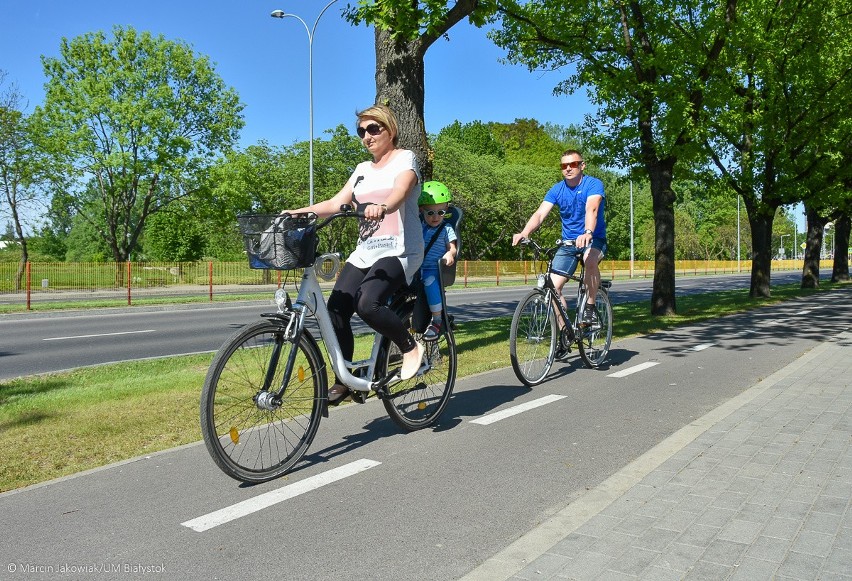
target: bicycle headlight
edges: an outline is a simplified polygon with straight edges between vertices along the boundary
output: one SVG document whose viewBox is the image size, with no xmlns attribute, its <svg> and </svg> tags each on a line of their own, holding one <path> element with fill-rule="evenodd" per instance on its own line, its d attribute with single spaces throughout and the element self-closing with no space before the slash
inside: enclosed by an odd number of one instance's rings
<svg viewBox="0 0 852 581">
<path fill-rule="evenodd" d="M 545 280 L 546 274 L 540 274 L 538 275 L 537 286 L 539 289 L 544 288 L 545 284 Z"/>
<path fill-rule="evenodd" d="M 283 311 L 284 306 L 287 304 L 289 298 L 286 290 L 280 288 L 275 291 L 274 296 L 274 300 L 278 308 L 279 312 Z"/>
</svg>

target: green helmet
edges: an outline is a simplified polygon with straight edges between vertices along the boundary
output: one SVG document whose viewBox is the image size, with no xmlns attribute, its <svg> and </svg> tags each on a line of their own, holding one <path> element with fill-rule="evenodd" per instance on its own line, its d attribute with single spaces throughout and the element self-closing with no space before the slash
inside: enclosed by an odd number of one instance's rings
<svg viewBox="0 0 852 581">
<path fill-rule="evenodd" d="M 450 202 L 452 200 L 452 196 L 448 188 L 443 183 L 436 181 L 428 181 L 423 184 L 421 193 L 418 200 L 418 205 L 432 205 Z"/>
</svg>

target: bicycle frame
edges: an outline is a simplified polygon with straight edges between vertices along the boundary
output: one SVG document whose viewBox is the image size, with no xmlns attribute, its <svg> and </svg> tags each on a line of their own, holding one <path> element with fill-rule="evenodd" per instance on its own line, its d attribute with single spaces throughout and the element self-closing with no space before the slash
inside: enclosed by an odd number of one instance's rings
<svg viewBox="0 0 852 581">
<path fill-rule="evenodd" d="M 550 293 L 551 299 L 551 303 L 555 305 L 562 319 L 563 325 L 562 330 L 568 329 L 569 334 L 569 341 L 573 342 L 576 335 L 576 328 L 575 321 L 569 317 L 567 306 L 563 302 L 564 292 L 558 292 L 551 277 L 553 257 L 549 258 L 548 263 L 547 272 L 540 274 L 538 284 L 539 288 L 544 288 Z M 584 296 L 586 288 L 583 276 L 585 267 L 584 260 L 581 250 L 579 257 L 580 274 L 574 274 L 567 276 L 566 285 L 571 281 L 579 283 L 575 306 L 577 317 L 581 314 L 581 302 Z M 548 317 L 552 313 L 549 306 Z M 562 286 L 564 291 L 565 285 Z"/>
<path fill-rule="evenodd" d="M 306 318 L 310 315 L 317 321 L 320 336 L 325 343 L 335 375 L 343 383 L 351 389 L 362 392 L 374 391 L 381 387 L 400 381 L 397 374 L 376 382 L 371 380 L 375 372 L 377 359 L 383 336 L 376 335 L 369 359 L 350 362 L 343 357 L 327 308 L 316 273 L 315 265 L 305 268 L 297 297 L 290 310 L 297 316 L 290 318 L 285 331 L 285 338 L 297 342 L 301 333 L 311 333 L 305 327 Z M 317 258 L 316 265 L 331 257 L 337 258 L 337 254 L 325 254 Z M 356 375 L 350 372 L 363 369 L 367 372 Z M 291 359 L 295 358 L 296 353 L 294 349 L 290 354 Z M 280 313 L 286 312 L 279 308 Z"/>
</svg>

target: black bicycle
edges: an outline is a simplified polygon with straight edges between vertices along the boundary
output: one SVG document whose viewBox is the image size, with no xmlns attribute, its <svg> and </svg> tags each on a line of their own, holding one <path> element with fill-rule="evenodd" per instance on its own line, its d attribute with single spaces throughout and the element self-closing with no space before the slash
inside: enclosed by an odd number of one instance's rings
<svg viewBox="0 0 852 581">
<path fill-rule="evenodd" d="M 595 324 L 582 324 L 588 293 L 584 280 L 585 265 L 582 256 L 582 249 L 576 247 L 575 241 L 558 240 L 552 248 L 543 248 L 533 240 L 523 239 L 521 243 L 533 247 L 535 255 L 535 264 L 546 264 L 547 268 L 538 274 L 536 288 L 532 289 L 519 303 L 513 316 L 510 332 L 510 356 L 513 369 L 517 377 L 528 386 L 536 385 L 545 379 L 560 351 L 566 355 L 571 352 L 573 344 L 577 346 L 581 357 L 587 367 L 597 369 L 606 358 L 611 344 L 613 315 L 609 295 L 611 280 L 602 280 L 595 299 Z M 578 282 L 574 317 L 570 317 L 550 277 L 553 258 L 560 247 L 572 247 L 578 253 L 580 267 L 579 274 L 575 272 L 569 279 Z"/>
</svg>

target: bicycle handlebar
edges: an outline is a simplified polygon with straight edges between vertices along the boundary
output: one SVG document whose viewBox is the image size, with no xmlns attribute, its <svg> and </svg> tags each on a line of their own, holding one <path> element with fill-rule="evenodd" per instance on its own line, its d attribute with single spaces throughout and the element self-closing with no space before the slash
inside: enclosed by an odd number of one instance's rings
<svg viewBox="0 0 852 581">
<path fill-rule="evenodd" d="M 520 245 L 528 245 L 532 246 L 536 254 L 542 253 L 549 254 L 554 252 L 559 248 L 563 246 L 570 247 L 577 247 L 576 241 L 570 240 L 557 239 L 553 247 L 547 248 L 543 247 L 535 241 L 529 238 L 522 238 L 519 242 Z"/>
<path fill-rule="evenodd" d="M 339 212 L 334 213 L 322 220 L 318 222 L 319 217 L 316 213 L 310 212 L 302 214 L 293 215 L 289 213 L 285 213 L 281 214 L 282 219 L 286 220 L 299 218 L 306 219 L 316 224 L 316 229 L 319 230 L 323 228 L 332 221 L 338 218 L 347 217 L 364 218 L 364 212 L 362 208 L 355 209 L 348 205 L 342 205 Z"/>
</svg>

